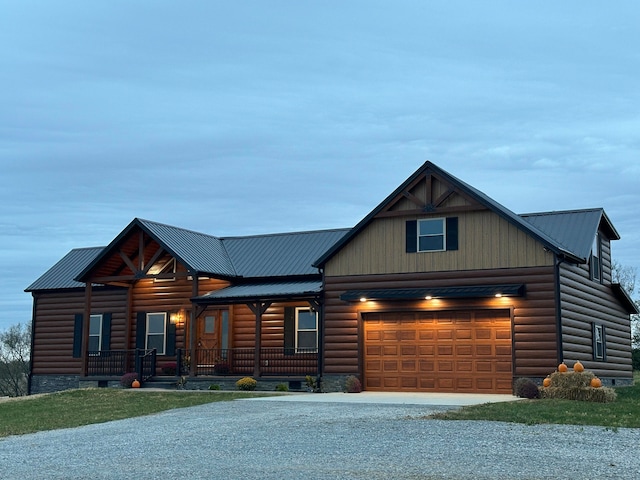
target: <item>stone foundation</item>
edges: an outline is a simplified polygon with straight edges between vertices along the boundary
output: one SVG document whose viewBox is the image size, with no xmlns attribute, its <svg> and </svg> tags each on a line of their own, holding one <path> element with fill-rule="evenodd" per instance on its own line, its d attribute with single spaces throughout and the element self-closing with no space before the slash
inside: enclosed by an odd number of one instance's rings
<svg viewBox="0 0 640 480">
<path fill-rule="evenodd" d="M 321 378 L 321 383 L 320 388 L 323 393 L 336 392 L 344 392 L 345 390 L 346 379 L 353 375 L 326 375 Z"/>
<path fill-rule="evenodd" d="M 34 394 L 51 393 L 70 389 L 79 388 L 79 375 L 33 375 L 31 378 L 30 394 Z"/>
</svg>

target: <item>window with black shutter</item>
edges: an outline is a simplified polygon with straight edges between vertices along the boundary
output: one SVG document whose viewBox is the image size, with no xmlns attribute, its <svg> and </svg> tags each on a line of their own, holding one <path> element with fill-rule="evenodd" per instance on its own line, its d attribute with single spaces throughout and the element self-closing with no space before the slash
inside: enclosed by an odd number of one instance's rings
<svg viewBox="0 0 640 480">
<path fill-rule="evenodd" d="M 406 221 L 406 253 L 425 252 L 434 252 L 458 250 L 458 217 L 449 217 L 447 218 L 432 218 Z"/>
</svg>

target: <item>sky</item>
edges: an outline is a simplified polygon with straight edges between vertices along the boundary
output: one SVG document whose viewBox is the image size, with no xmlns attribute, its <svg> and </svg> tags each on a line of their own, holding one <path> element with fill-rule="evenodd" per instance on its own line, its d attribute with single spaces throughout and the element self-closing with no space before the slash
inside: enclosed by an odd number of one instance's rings
<svg viewBox="0 0 640 480">
<path fill-rule="evenodd" d="M 0 280 L 0 330 L 31 320 L 32 296 L 23 290 L 73 248 L 108 245 L 136 216 L 221 237 L 351 227 L 365 216 L 428 159 L 517 213 L 603 207 L 622 238 L 612 244 L 614 259 L 633 268 L 640 268 L 640 157 L 640 2 L 552 1 L 324 1 L 64 1 L 0 0 L 0 260 L 5 267 Z"/>
</svg>

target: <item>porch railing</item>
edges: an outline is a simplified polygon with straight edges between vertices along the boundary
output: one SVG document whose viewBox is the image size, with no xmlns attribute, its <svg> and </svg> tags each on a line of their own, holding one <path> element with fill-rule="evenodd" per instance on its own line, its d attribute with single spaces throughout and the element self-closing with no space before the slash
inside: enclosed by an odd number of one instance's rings
<svg viewBox="0 0 640 480">
<path fill-rule="evenodd" d="M 87 374 L 90 376 L 120 376 L 130 372 L 136 372 L 140 374 L 142 382 L 155 374 L 156 364 L 156 350 L 134 349 L 136 350 L 118 350 L 96 351 L 89 351 L 87 359 Z"/>
<path fill-rule="evenodd" d="M 259 354 L 259 370 L 260 376 L 288 376 L 293 375 L 298 376 L 313 375 L 317 374 L 317 360 L 318 354 L 315 349 L 301 349 L 263 348 L 258 351 L 252 348 L 235 348 L 231 349 L 196 349 L 194 356 L 189 349 L 178 349 L 177 362 L 177 372 L 182 375 L 189 375 L 191 368 L 191 362 L 195 361 L 195 375 L 207 375 L 219 376 L 230 375 L 234 376 L 243 375 L 251 375 L 255 373 L 256 354 Z"/>
</svg>

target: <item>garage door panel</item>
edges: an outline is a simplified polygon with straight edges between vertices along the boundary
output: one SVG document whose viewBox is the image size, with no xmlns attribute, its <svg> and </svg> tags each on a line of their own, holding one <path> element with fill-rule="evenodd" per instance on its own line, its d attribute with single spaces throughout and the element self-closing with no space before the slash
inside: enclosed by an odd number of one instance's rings
<svg viewBox="0 0 640 480">
<path fill-rule="evenodd" d="M 391 313 L 376 313 L 377 320 L 370 321 L 367 313 L 364 317 L 365 389 L 380 390 L 486 392 L 511 392 L 512 370 L 511 320 L 508 310 L 495 311 L 423 312 L 395 314 Z"/>
</svg>

